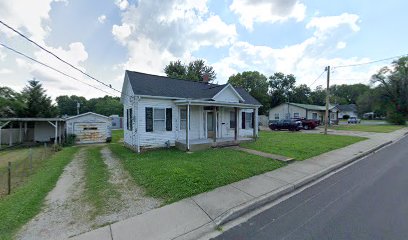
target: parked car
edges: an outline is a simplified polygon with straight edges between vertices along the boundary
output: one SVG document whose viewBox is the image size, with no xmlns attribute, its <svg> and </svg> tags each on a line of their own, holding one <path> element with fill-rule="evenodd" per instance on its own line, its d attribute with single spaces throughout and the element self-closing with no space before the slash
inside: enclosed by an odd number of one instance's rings
<svg viewBox="0 0 408 240">
<path fill-rule="evenodd" d="M 350 117 L 348 120 L 348 124 L 356 124 L 361 123 L 361 119 L 359 119 L 356 117 Z"/>
<path fill-rule="evenodd" d="M 271 120 L 269 123 L 269 128 L 272 130 L 279 130 L 286 129 L 292 131 L 298 131 L 302 129 L 303 128 L 302 123 L 303 122 L 291 119 L 287 119 L 289 120 Z"/>
<path fill-rule="evenodd" d="M 318 124 L 315 120 L 303 118 L 295 118 L 292 120 L 301 121 L 303 129 L 307 130 L 311 129 L 315 129 L 318 125 Z"/>
</svg>

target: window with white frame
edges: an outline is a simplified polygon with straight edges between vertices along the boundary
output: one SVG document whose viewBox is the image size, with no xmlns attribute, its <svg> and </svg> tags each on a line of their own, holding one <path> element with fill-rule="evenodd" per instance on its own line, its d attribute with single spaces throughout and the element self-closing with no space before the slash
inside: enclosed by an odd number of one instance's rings
<svg viewBox="0 0 408 240">
<path fill-rule="evenodd" d="M 253 113 L 247 112 L 244 114 L 246 115 L 245 118 L 245 124 L 246 128 L 252 128 L 253 126 L 252 122 L 253 120 Z"/>
<path fill-rule="evenodd" d="M 279 113 L 275 113 L 274 115 L 274 119 L 277 120 L 281 119 L 280 118 Z"/>
<path fill-rule="evenodd" d="M 299 118 L 299 113 L 294 113 L 294 118 Z"/>
<path fill-rule="evenodd" d="M 180 109 L 180 130 L 185 130 L 187 125 L 187 109 Z"/>
<path fill-rule="evenodd" d="M 153 108 L 153 129 L 156 131 L 164 131 L 166 130 L 165 121 L 166 120 L 165 115 L 165 109 L 163 108 Z"/>
</svg>

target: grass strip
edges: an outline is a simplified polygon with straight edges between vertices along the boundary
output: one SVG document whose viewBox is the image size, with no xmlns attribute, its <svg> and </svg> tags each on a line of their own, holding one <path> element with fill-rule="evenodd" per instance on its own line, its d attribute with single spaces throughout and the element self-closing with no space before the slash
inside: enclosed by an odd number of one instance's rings
<svg viewBox="0 0 408 240">
<path fill-rule="evenodd" d="M 366 138 L 351 136 L 330 135 L 316 134 L 309 134 L 297 132 L 280 131 L 261 131 L 259 139 L 255 142 L 244 143 L 240 145 L 247 148 L 269 153 L 281 155 L 294 158 L 297 160 L 303 160 L 337 149 L 345 147 L 349 145 L 366 139 Z"/>
<path fill-rule="evenodd" d="M 110 144 L 109 147 L 113 153 L 121 160 L 125 168 L 131 175 L 137 184 L 145 188 L 148 195 L 165 200 L 166 204 L 229 184 L 259 174 L 276 169 L 285 165 L 284 163 L 254 155 L 230 149 L 209 149 L 192 153 L 188 153 L 174 149 L 160 149 L 139 154 L 132 151 L 119 144 Z"/>
<path fill-rule="evenodd" d="M 111 199 L 117 198 L 119 194 L 115 191 L 114 187 L 110 181 L 109 183 L 109 171 L 107 165 L 104 163 L 101 152 L 101 147 L 89 147 L 86 153 L 85 172 L 85 176 L 86 180 L 85 185 L 85 194 L 86 198 L 94 207 L 94 211 L 90 218 L 93 218 L 104 213 L 108 210 L 109 203 Z"/>
<path fill-rule="evenodd" d="M 332 128 L 336 130 L 358 131 L 367 132 L 385 133 L 389 133 L 400 129 L 404 127 L 405 126 L 397 125 L 389 125 L 385 124 L 371 125 L 353 124 L 349 124 L 347 125 L 343 125 L 333 126 Z"/>
<path fill-rule="evenodd" d="M 17 189 L 11 194 L 0 199 L 0 239 L 11 239 L 18 229 L 40 212 L 43 201 L 49 192 L 54 188 L 59 177 L 62 173 L 66 165 L 72 160 L 74 155 L 78 150 L 78 148 L 74 148 L 65 148 L 48 159 L 44 163 L 32 176 L 30 176 L 28 181 Z"/>
</svg>

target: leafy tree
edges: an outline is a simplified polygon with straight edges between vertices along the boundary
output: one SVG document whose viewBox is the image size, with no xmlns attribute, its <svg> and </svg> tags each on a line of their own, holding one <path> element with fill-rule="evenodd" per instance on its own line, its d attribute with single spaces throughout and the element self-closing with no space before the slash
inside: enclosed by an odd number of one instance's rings
<svg viewBox="0 0 408 240">
<path fill-rule="evenodd" d="M 76 115 L 77 113 L 77 103 L 79 103 L 80 104 L 79 113 L 84 113 L 89 111 L 88 107 L 87 106 L 87 100 L 83 97 L 82 97 L 74 95 L 71 96 L 63 95 L 57 97 L 56 100 L 58 108 L 59 114 L 63 115 L 66 114 L 70 116 Z"/>
<path fill-rule="evenodd" d="M 405 117 L 408 116 L 408 57 L 402 57 L 397 60 L 393 61 L 392 68 L 385 67 L 381 69 L 378 73 L 372 76 L 372 82 L 378 84 L 378 85 L 382 91 L 381 94 L 384 98 L 384 103 L 388 104 L 388 117 L 391 118 L 392 122 L 398 124 L 405 124 Z"/>
<path fill-rule="evenodd" d="M 278 72 L 269 77 L 270 97 L 271 95 L 270 107 L 274 107 L 278 105 L 287 101 L 292 101 L 288 98 L 295 87 L 296 79 L 293 74 L 286 75 L 280 72 Z"/>
<path fill-rule="evenodd" d="M 46 95 L 46 90 L 43 89 L 42 85 L 38 80 L 33 79 L 28 81 L 28 85 L 23 89 L 22 94 L 25 103 L 24 112 L 24 117 L 54 117 L 57 113 L 57 108 L 53 105 L 50 97 Z"/>
<path fill-rule="evenodd" d="M 370 90 L 370 86 L 363 84 L 359 83 L 361 84 L 355 84 L 349 85 L 345 84 L 339 85 L 332 85 L 330 88 L 331 102 L 336 102 L 339 104 L 356 104 L 358 97 L 366 92 Z"/>
<path fill-rule="evenodd" d="M 325 105 L 326 91 L 327 90 L 323 89 L 321 85 L 320 85 L 316 87 L 315 90 L 310 93 L 310 103 L 315 105 L 319 105 L 321 106 Z"/>
<path fill-rule="evenodd" d="M 172 61 L 166 66 L 164 70 L 168 77 L 181 79 L 185 79 L 187 75 L 187 71 L 186 67 L 182 64 L 180 60 L 176 60 L 178 61 Z"/>
<path fill-rule="evenodd" d="M 212 67 L 206 65 L 204 60 L 199 59 L 189 63 L 188 65 L 182 64 L 180 60 L 175 61 L 171 61 L 164 69 L 164 71 L 168 77 L 177 78 L 186 80 L 197 81 L 203 81 L 204 76 L 207 75 L 208 77 L 208 81 L 211 82 L 216 79 L 216 74 Z"/>
<path fill-rule="evenodd" d="M 269 107 L 268 84 L 267 77 L 257 71 L 244 71 L 246 72 L 239 73 L 235 75 L 230 76 L 228 82 L 235 87 L 242 87 L 261 103 L 263 106 L 259 110 L 259 114 L 264 114 L 268 111 Z"/>
<path fill-rule="evenodd" d="M 0 87 L 0 116 L 5 117 L 18 117 L 22 115 L 24 111 L 25 105 L 21 95 L 10 88 L 8 87 Z"/>
<path fill-rule="evenodd" d="M 301 84 L 300 86 L 294 87 L 292 92 L 290 92 L 289 98 L 291 102 L 306 104 L 309 104 L 310 102 L 311 89 L 305 84 Z"/>
<path fill-rule="evenodd" d="M 93 112 L 107 116 L 114 115 L 122 115 L 123 111 L 123 105 L 118 97 L 104 96 L 106 97 L 96 99 L 96 104 L 94 105 Z"/>
</svg>

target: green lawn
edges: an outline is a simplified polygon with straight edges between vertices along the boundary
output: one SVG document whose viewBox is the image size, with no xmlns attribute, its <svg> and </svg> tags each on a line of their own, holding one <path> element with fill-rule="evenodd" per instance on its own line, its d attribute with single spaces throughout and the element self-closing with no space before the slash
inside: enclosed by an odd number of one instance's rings
<svg viewBox="0 0 408 240">
<path fill-rule="evenodd" d="M 374 125 L 376 124 L 371 125 L 353 124 L 349 124 L 347 125 L 343 125 L 333 126 L 332 129 L 339 130 L 358 131 L 368 132 L 387 133 L 392 132 L 399 129 L 403 128 L 405 126 L 396 125 L 382 124 Z"/>
<path fill-rule="evenodd" d="M 124 130 L 112 130 L 112 143 L 117 143 L 121 141 L 123 141 L 124 134 Z"/>
<path fill-rule="evenodd" d="M 165 203 L 169 203 L 207 191 L 234 182 L 284 166 L 285 164 L 277 161 L 261 157 L 230 149 L 211 149 L 192 153 L 188 153 L 173 149 L 161 149 L 138 154 L 118 144 L 110 144 L 109 147 L 112 151 L 122 162 L 125 168 L 139 185 L 145 188 L 148 195 L 158 198 L 163 199 Z"/>
<path fill-rule="evenodd" d="M 85 196 L 88 201 L 94 206 L 94 210 L 92 214 L 91 218 L 93 218 L 104 213 L 107 209 L 109 200 L 118 197 L 118 192 L 116 192 L 113 186 L 109 181 L 109 171 L 106 164 L 103 161 L 102 156 L 100 151 L 102 147 L 90 147 L 86 149 L 87 153 L 87 156 L 85 164 Z"/>
<path fill-rule="evenodd" d="M 37 214 L 40 212 L 43 202 L 49 191 L 51 191 L 55 185 L 64 168 L 72 159 L 78 148 L 65 148 L 48 159 L 44 160 L 44 163 L 33 175 L 29 176 L 29 180 L 23 185 L 18 188 L 10 195 L 0 198 L 0 239 L 12 239 L 13 234 L 22 226 Z"/>
<path fill-rule="evenodd" d="M 297 132 L 281 132 L 261 131 L 259 139 L 255 142 L 244 143 L 240 146 L 252 149 L 268 153 L 276 154 L 294 158 L 297 160 L 302 160 L 310 158 L 332 150 L 338 149 L 365 139 L 366 138 L 348 136 L 313 134 L 308 134 Z"/>
</svg>

